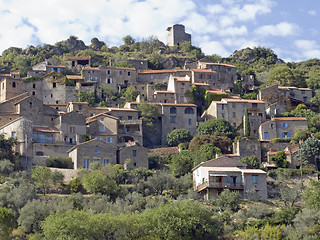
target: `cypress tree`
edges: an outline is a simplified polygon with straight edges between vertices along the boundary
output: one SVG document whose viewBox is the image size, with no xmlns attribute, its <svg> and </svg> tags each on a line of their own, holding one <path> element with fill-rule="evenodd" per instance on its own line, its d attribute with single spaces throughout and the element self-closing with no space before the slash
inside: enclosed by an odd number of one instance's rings
<svg viewBox="0 0 320 240">
<path fill-rule="evenodd" d="M 244 133 L 245 137 L 249 137 L 250 135 L 251 130 L 250 127 L 249 117 L 248 113 L 248 109 L 246 107 L 244 114 Z"/>
</svg>

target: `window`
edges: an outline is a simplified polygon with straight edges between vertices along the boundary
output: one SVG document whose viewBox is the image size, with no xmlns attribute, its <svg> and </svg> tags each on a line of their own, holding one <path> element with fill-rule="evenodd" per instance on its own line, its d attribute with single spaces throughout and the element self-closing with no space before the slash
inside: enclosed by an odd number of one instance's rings
<svg viewBox="0 0 320 240">
<path fill-rule="evenodd" d="M 225 116 L 223 112 L 221 116 L 222 116 L 223 119 Z"/>
<path fill-rule="evenodd" d="M 165 79 L 168 79 L 168 75 L 165 75 Z"/>
<path fill-rule="evenodd" d="M 284 97 L 288 96 L 287 95 L 287 92 L 284 92 Z"/>
<path fill-rule="evenodd" d="M 255 184 L 259 183 L 258 182 L 258 175 L 252 175 L 252 182 Z"/>
<path fill-rule="evenodd" d="M 34 133 L 32 135 L 32 139 L 33 141 L 37 141 L 38 139 L 38 134 Z"/>
<path fill-rule="evenodd" d="M 232 103 L 232 108 L 235 108 L 236 107 L 235 103 Z"/>
<path fill-rule="evenodd" d="M 194 114 L 194 110 L 193 109 L 189 107 L 190 108 L 186 108 L 185 110 L 185 114 Z"/>
<path fill-rule="evenodd" d="M 284 100 L 284 106 L 288 105 L 287 104 L 286 100 L 285 102 Z"/>
<path fill-rule="evenodd" d="M 90 159 L 86 158 L 84 160 L 84 168 L 88 169 L 89 167 L 89 160 Z"/>
<path fill-rule="evenodd" d="M 45 154 L 41 151 L 37 151 L 36 154 L 36 156 L 43 156 Z"/>
<path fill-rule="evenodd" d="M 53 88 L 56 88 L 56 83 L 53 83 Z"/>
<path fill-rule="evenodd" d="M 132 153 L 133 153 L 133 157 L 136 157 L 136 150 L 133 150 Z"/>
<path fill-rule="evenodd" d="M 119 116 L 119 120 L 123 120 L 123 117 L 121 116 Z"/>
<path fill-rule="evenodd" d="M 203 79 L 203 74 L 200 74 L 200 79 Z"/>
<path fill-rule="evenodd" d="M 257 114 L 261 117 L 263 117 L 263 113 L 259 113 Z"/>
<path fill-rule="evenodd" d="M 301 94 L 305 94 L 305 90 L 301 90 Z"/>
<path fill-rule="evenodd" d="M 150 77 L 150 79 L 153 79 L 153 74 L 151 74 Z"/>
<path fill-rule="evenodd" d="M 282 132 L 282 138 L 289 138 L 290 137 L 290 133 L 288 132 Z"/>
<path fill-rule="evenodd" d="M 221 105 L 221 109 L 224 110 L 224 105 Z"/>
<path fill-rule="evenodd" d="M 70 127 L 70 133 L 74 133 L 75 131 L 75 127 L 71 126 Z"/>
<path fill-rule="evenodd" d="M 263 135 L 263 139 L 267 139 L 266 140 L 270 139 L 269 134 L 268 132 L 264 132 Z"/>
<path fill-rule="evenodd" d="M 252 103 L 252 108 L 257 108 L 257 103 Z"/>
<path fill-rule="evenodd" d="M 170 114 L 176 114 L 176 112 L 177 112 L 175 107 L 171 107 L 170 110 Z"/>
<path fill-rule="evenodd" d="M 97 147 L 95 147 L 94 151 L 95 153 L 99 153 L 99 148 Z"/>
<path fill-rule="evenodd" d="M 132 120 L 134 118 L 132 116 L 128 116 L 128 120 Z"/>
<path fill-rule="evenodd" d="M 288 128 L 288 123 L 286 122 L 282 122 L 281 124 L 281 128 Z"/>
<path fill-rule="evenodd" d="M 101 137 L 99 136 L 97 136 L 96 139 L 101 140 Z"/>
<path fill-rule="evenodd" d="M 80 110 L 82 110 L 82 105 L 78 105 L 78 110 L 82 111 Z"/>
<path fill-rule="evenodd" d="M 107 70 L 107 74 L 110 75 L 111 73 L 111 71 L 109 70 Z"/>
<path fill-rule="evenodd" d="M 103 122 L 104 120 L 104 118 L 101 118 L 100 121 Z"/>
<path fill-rule="evenodd" d="M 33 84 L 33 88 L 36 88 L 36 84 Z"/>
<path fill-rule="evenodd" d="M 113 142 L 112 141 L 111 137 L 107 137 L 107 142 L 109 143 Z"/>
<path fill-rule="evenodd" d="M 211 78 L 212 80 L 212 75 L 208 75 L 210 80 Z"/>
<path fill-rule="evenodd" d="M 128 76 L 131 76 L 131 72 L 129 70 L 127 73 Z"/>
<path fill-rule="evenodd" d="M 16 132 L 14 130 L 11 135 L 13 139 L 14 138 L 16 137 Z"/>
<path fill-rule="evenodd" d="M 46 136 L 44 134 L 40 134 L 40 143 L 45 143 L 46 139 Z"/>
<path fill-rule="evenodd" d="M 16 83 L 14 81 L 12 84 L 13 89 L 14 88 L 16 87 Z"/>
<path fill-rule="evenodd" d="M 100 132 L 104 132 L 105 130 L 105 126 L 100 126 Z"/>
<path fill-rule="evenodd" d="M 303 101 L 306 102 L 307 102 L 307 97 L 303 97 Z"/>
<path fill-rule="evenodd" d="M 236 112 L 233 112 L 233 117 L 236 117 Z"/>
<path fill-rule="evenodd" d="M 119 71 L 119 75 L 121 76 L 122 75 L 122 71 Z"/>
<path fill-rule="evenodd" d="M 170 123 L 176 123 L 176 116 L 170 116 Z"/>
<path fill-rule="evenodd" d="M 110 164 L 109 163 L 109 159 L 104 159 L 104 165 Z"/>
<path fill-rule="evenodd" d="M 32 95 L 35 95 L 35 91 L 32 91 Z"/>
<path fill-rule="evenodd" d="M 233 122 L 233 125 L 236 129 L 236 124 L 237 123 Z"/>
<path fill-rule="evenodd" d="M 188 125 L 191 125 L 192 124 L 192 120 L 190 119 L 188 119 Z"/>
</svg>

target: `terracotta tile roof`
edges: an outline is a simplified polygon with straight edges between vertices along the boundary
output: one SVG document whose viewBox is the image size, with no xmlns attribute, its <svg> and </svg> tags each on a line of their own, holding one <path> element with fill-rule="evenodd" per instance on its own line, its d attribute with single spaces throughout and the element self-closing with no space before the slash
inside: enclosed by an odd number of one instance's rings
<svg viewBox="0 0 320 240">
<path fill-rule="evenodd" d="M 240 162 L 229 157 L 223 156 L 221 157 L 207 161 L 208 162 L 203 162 L 192 169 L 193 171 L 198 168 L 201 167 L 241 167 L 245 168 L 246 166 L 246 164 Z"/>
<path fill-rule="evenodd" d="M 89 123 L 97 120 L 97 118 L 103 116 L 103 117 L 107 117 L 115 120 L 120 120 L 116 117 L 112 116 L 105 113 L 101 113 L 94 116 L 90 117 L 89 116 L 86 120 L 86 122 Z"/>
<path fill-rule="evenodd" d="M 169 73 L 175 73 L 178 71 L 174 69 L 164 69 L 162 70 L 144 70 L 139 72 L 138 74 L 154 74 Z"/>
<path fill-rule="evenodd" d="M 101 70 L 105 70 L 109 69 L 113 70 L 111 69 L 116 70 L 128 70 L 133 71 L 137 70 L 134 68 L 124 67 L 112 66 L 108 66 L 103 69 Z"/>
<path fill-rule="evenodd" d="M 191 71 L 196 72 L 212 73 L 216 73 L 217 72 L 210 70 L 212 69 L 191 69 Z"/>
<path fill-rule="evenodd" d="M 273 119 L 276 121 L 300 121 L 298 120 L 303 121 L 307 121 L 307 119 L 303 117 L 277 117 Z"/>
<path fill-rule="evenodd" d="M 159 148 L 149 149 L 149 152 L 156 153 L 160 155 L 174 154 L 178 154 L 179 152 L 179 148 L 177 147 L 165 147 L 163 148 Z"/>
<path fill-rule="evenodd" d="M 126 111 L 137 112 L 139 111 L 135 109 L 125 108 L 106 108 L 110 111 Z"/>
<path fill-rule="evenodd" d="M 91 143 L 96 141 L 97 142 L 103 143 L 107 145 L 111 146 L 115 148 L 116 147 L 111 144 L 101 140 L 97 139 L 91 139 L 91 140 L 78 144 L 74 146 L 67 151 L 68 153 L 80 146 L 86 144 Z"/>
<path fill-rule="evenodd" d="M 82 68 L 82 70 L 102 70 L 100 68 L 96 67 L 86 67 Z"/>
<path fill-rule="evenodd" d="M 34 126 L 33 129 L 33 131 L 39 132 L 52 133 L 57 133 L 61 132 L 57 129 L 58 128 L 52 127 L 45 126 L 47 127 L 39 126 Z"/>
<path fill-rule="evenodd" d="M 221 90 L 217 89 L 210 89 L 212 90 L 207 90 L 207 92 L 211 93 L 224 94 L 225 94 L 225 92 Z"/>
<path fill-rule="evenodd" d="M 157 104 L 165 106 L 175 106 L 180 107 L 178 106 L 185 107 L 196 107 L 196 105 L 194 104 L 190 104 L 176 103 L 154 103 L 152 104 Z"/>
<path fill-rule="evenodd" d="M 193 85 L 204 86 L 211 86 L 209 84 L 205 83 L 193 83 Z"/>
<path fill-rule="evenodd" d="M 69 79 L 79 80 L 83 80 L 84 78 L 80 75 L 67 75 L 65 76 Z"/>
<path fill-rule="evenodd" d="M 275 155 L 279 152 L 281 151 L 272 152 L 270 151 L 266 153 L 268 154 L 266 155 Z M 289 151 L 284 151 L 285 154 L 291 154 L 291 152 Z"/>
<path fill-rule="evenodd" d="M 50 68 L 48 67 L 53 68 L 67 68 L 64 66 L 60 65 L 54 66 L 56 65 L 48 65 L 45 67 Z"/>
<path fill-rule="evenodd" d="M 71 56 L 67 57 L 67 60 L 90 60 L 91 58 L 91 56 Z"/>
<path fill-rule="evenodd" d="M 245 103 L 243 102 L 252 103 L 259 103 L 264 104 L 265 102 L 261 100 L 254 100 L 240 99 L 228 98 L 224 98 L 222 99 L 221 100 L 221 101 L 230 102 L 238 102 L 242 103 L 240 102 Z"/>
<path fill-rule="evenodd" d="M 12 75 L 8 74 L 0 74 L 1 77 L 10 77 Z"/>
<path fill-rule="evenodd" d="M 19 72 L 10 72 L 11 75 L 19 75 L 21 73 Z"/>
<path fill-rule="evenodd" d="M 77 105 L 81 105 L 79 104 L 84 105 L 89 105 L 89 103 L 87 102 L 70 102 L 66 105 L 68 106 L 72 104 Z"/>
</svg>

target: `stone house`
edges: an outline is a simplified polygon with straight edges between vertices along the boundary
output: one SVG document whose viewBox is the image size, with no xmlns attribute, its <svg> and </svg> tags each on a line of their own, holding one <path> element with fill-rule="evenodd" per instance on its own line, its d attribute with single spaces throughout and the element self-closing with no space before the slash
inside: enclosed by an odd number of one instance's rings
<svg viewBox="0 0 320 240">
<path fill-rule="evenodd" d="M 97 83 L 98 91 L 99 92 L 101 92 L 100 86 L 105 85 L 109 86 L 116 92 L 131 85 L 135 85 L 137 78 L 136 68 L 119 67 L 107 66 L 108 67 L 100 68 L 86 67 L 82 69 L 82 76 L 84 77 L 85 81 L 92 81 Z"/>
<path fill-rule="evenodd" d="M 57 104 L 61 103 L 66 104 L 69 102 L 75 101 L 78 99 L 76 90 L 74 82 L 67 82 L 68 78 L 62 74 L 55 72 L 45 75 L 43 79 L 38 79 L 35 81 L 31 81 L 25 84 L 25 90 L 31 94 L 44 102 L 44 103 Z"/>
<path fill-rule="evenodd" d="M 175 103 L 175 92 L 167 91 L 155 91 L 152 100 L 149 102 L 162 103 Z"/>
<path fill-rule="evenodd" d="M 22 80 L 18 78 L 6 77 L 7 78 L 3 78 L 0 82 L 0 102 L 3 102 L 21 94 L 24 92 L 24 84 Z"/>
<path fill-rule="evenodd" d="M 87 67 L 91 67 L 91 56 L 70 56 L 66 58 L 67 67 L 73 72 L 75 73 L 79 73 L 80 72 L 82 68 Z"/>
<path fill-rule="evenodd" d="M 211 70 L 212 69 L 191 69 L 192 77 L 191 79 L 193 84 L 206 84 L 205 86 L 206 90 L 211 89 L 215 89 L 220 87 L 217 84 L 218 80 L 216 74 L 216 72 Z"/>
<path fill-rule="evenodd" d="M 119 155 L 120 159 L 119 164 L 124 165 L 129 169 L 138 168 L 149 168 L 148 157 L 148 149 L 139 145 L 139 144 L 134 143 L 133 145 L 125 146 L 127 147 L 120 148 Z"/>
<path fill-rule="evenodd" d="M 192 85 L 191 78 L 187 75 L 184 77 L 175 77 L 172 75 L 170 75 L 169 79 L 168 86 L 167 90 L 175 93 L 175 103 L 188 103 L 190 102 L 190 98 L 186 96 L 186 94 L 187 92 L 192 90 Z"/>
<path fill-rule="evenodd" d="M 181 24 L 176 24 L 171 27 L 168 27 L 167 29 L 168 33 L 167 38 L 167 45 L 169 46 L 173 46 L 178 45 L 183 42 L 187 41 L 191 43 L 191 34 L 186 33 L 185 30 L 185 26 Z"/>
<path fill-rule="evenodd" d="M 224 189 L 228 189 L 232 191 L 238 191 L 243 198 L 250 198 L 253 196 L 262 200 L 267 200 L 267 189 L 266 172 L 259 169 L 246 169 L 246 165 L 226 156 L 204 162 L 192 169 L 193 175 L 193 185 L 194 191 L 198 192 L 203 200 L 208 200 L 216 198 Z"/>
<path fill-rule="evenodd" d="M 265 103 L 260 100 L 248 100 L 242 99 L 224 98 L 220 101 L 212 101 L 210 105 L 207 110 L 205 110 L 201 117 L 203 119 L 206 121 L 208 119 L 217 119 L 221 118 L 225 119 L 231 123 L 236 129 L 243 122 L 245 109 L 249 110 L 248 111 L 249 119 L 251 131 L 251 136 L 258 136 L 258 131 L 260 124 L 266 121 L 265 108 Z M 245 134 L 241 130 L 240 135 Z"/>
<path fill-rule="evenodd" d="M 280 108 L 279 110 L 273 106 L 273 111 L 271 111 L 271 117 L 273 112 L 279 113 L 282 111 L 280 106 L 281 106 L 287 109 L 285 110 L 290 110 L 296 107 L 297 105 L 301 103 L 305 104 L 309 104 L 312 97 L 312 90 L 308 88 L 287 87 L 275 85 L 274 85 L 266 87 L 260 90 L 258 94 L 258 99 L 266 102 L 266 108 L 268 108 L 272 105 L 276 103 L 277 103 Z"/>
<path fill-rule="evenodd" d="M 108 164 L 117 164 L 116 155 L 117 150 L 115 146 L 107 142 L 96 139 L 92 139 L 92 140 L 78 144 L 68 150 L 69 157 L 70 157 L 74 165 L 74 169 L 83 168 L 89 168 L 90 164 L 94 162 L 99 162 L 101 166 Z"/>
<path fill-rule="evenodd" d="M 14 79 L 20 79 L 20 72 L 9 72 L 11 73 L 6 73 L 8 74 L 4 73 L 0 74 L 0 81 L 6 78 L 9 79 L 7 78 Z"/>
<path fill-rule="evenodd" d="M 86 122 L 85 117 L 82 116 L 82 115 L 75 112 L 70 112 L 62 114 L 60 116 L 55 119 L 55 126 L 59 131 L 59 139 L 56 141 L 58 142 L 66 144 L 78 144 L 82 142 L 82 138 L 81 136 L 86 134 Z"/>
<path fill-rule="evenodd" d="M 263 140 L 271 140 L 275 138 L 286 138 L 293 137 L 295 133 L 299 130 L 307 130 L 308 128 L 308 122 L 306 118 L 300 117 L 277 117 L 273 118 L 269 121 L 262 123 L 259 128 L 259 138 Z"/>
</svg>

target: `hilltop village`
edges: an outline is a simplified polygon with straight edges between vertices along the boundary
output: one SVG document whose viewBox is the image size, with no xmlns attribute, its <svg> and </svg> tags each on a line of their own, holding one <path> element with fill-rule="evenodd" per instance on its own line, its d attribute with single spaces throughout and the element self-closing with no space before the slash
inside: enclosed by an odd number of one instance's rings
<svg viewBox="0 0 320 240">
<path fill-rule="evenodd" d="M 183 69 L 174 69 L 149 70 L 146 60 L 130 60 L 131 67 L 122 67 L 109 65 L 104 67 L 92 67 L 91 56 L 69 56 L 65 59 L 66 65 L 56 65 L 48 59 L 33 66 L 24 78 L 18 71 L 0 75 L 0 132 L 17 140 L 15 150 L 21 157 L 21 165 L 26 168 L 45 165 L 46 159 L 53 157 L 71 158 L 73 169 L 88 168 L 94 162 L 98 162 L 102 165 L 111 164 L 121 164 L 131 169 L 149 166 L 148 153 L 168 150 L 167 137 L 173 130 L 186 129 L 193 137 L 197 135 L 197 128 L 210 120 L 223 119 L 229 122 L 236 131 L 238 138 L 218 159 L 203 163 L 194 168 L 194 189 L 201 194 L 203 199 L 214 197 L 225 185 L 242 192 L 243 197 L 250 190 L 255 189 L 262 199 L 267 199 L 266 172 L 261 170 L 246 169 L 246 165 L 238 162 L 241 158 L 255 156 L 266 169 L 278 167 L 270 160 L 277 152 L 284 151 L 286 160 L 291 168 L 299 168 L 300 164 L 294 157 L 299 150 L 299 144 L 290 145 L 289 139 L 293 138 L 296 132 L 309 129 L 306 117 L 279 117 L 280 114 L 295 108 L 300 104 L 308 106 L 313 95 L 311 89 L 286 86 L 273 85 L 260 89 L 256 99 L 242 99 L 239 94 L 234 93 L 235 84 L 240 77 L 249 92 L 256 88 L 253 75 L 242 75 L 234 65 L 210 61 L 205 58 L 192 62 L 185 62 Z M 184 25 L 178 25 L 168 28 L 168 45 L 173 46 L 191 40 L 191 35 L 184 32 Z M 106 99 L 107 90 L 116 93 L 130 90 L 134 92 L 132 101 L 116 100 L 97 105 L 89 99 L 94 94 L 97 99 Z M 153 132 L 146 128 L 139 106 L 148 104 L 156 107 L 158 116 L 153 120 L 154 127 Z M 198 104 L 194 96 L 204 91 L 207 107 Z M 209 181 L 215 181 L 218 185 L 212 188 Z M 209 176 L 216 175 L 214 180 Z M 229 176 L 226 181 L 223 176 Z"/>
<path fill-rule="evenodd" d="M 236 51 L 228 59 L 215 55 L 205 56 L 199 48 L 191 45 L 191 36 L 180 23 L 167 28 L 168 35 L 166 45 L 153 37 L 137 43 L 130 35 L 123 38 L 124 44 L 118 47 L 109 47 L 94 37 L 89 47 L 73 36 L 54 45 L 31 46 L 24 50 L 13 47 L 4 51 L 0 57 L 0 239 L 125 239 L 319 239 L 320 205 L 320 187 L 318 179 L 320 147 L 320 59 L 312 59 L 298 63 L 286 63 L 277 57 L 272 50 L 260 47 Z"/>
</svg>

